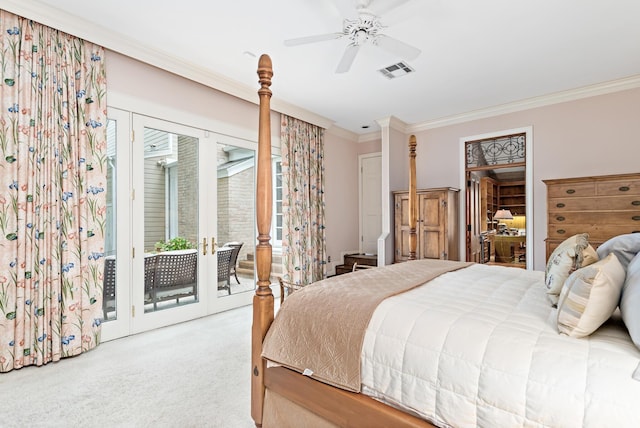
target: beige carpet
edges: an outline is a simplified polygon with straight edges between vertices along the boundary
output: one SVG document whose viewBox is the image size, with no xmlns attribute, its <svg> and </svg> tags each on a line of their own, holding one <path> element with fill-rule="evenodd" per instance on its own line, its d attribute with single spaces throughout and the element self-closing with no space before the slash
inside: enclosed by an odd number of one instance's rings
<svg viewBox="0 0 640 428">
<path fill-rule="evenodd" d="M 241 308 L 141 334 L 104 343 L 91 352 L 40 367 L 27 367 L 0 375 L 0 427 L 201 427 L 248 428 L 254 426 L 250 413 L 250 349 L 252 314 L 251 306 Z"/>
</svg>

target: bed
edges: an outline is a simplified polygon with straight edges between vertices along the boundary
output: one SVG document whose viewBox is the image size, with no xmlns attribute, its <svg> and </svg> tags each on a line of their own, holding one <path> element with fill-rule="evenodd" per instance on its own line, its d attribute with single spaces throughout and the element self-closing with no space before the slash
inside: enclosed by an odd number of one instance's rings
<svg viewBox="0 0 640 428">
<path fill-rule="evenodd" d="M 618 237 L 593 250 L 585 236 L 571 237 L 551 255 L 547 271 L 539 272 L 507 267 L 438 260 L 415 260 L 415 136 L 409 140 L 410 188 L 410 261 L 328 278 L 289 295 L 274 320 L 274 299 L 270 286 L 271 247 L 269 234 L 271 217 L 270 85 L 273 73 L 270 58 L 264 54 L 259 61 L 259 139 L 256 205 L 258 240 L 256 248 L 257 289 L 253 300 L 251 413 L 257 427 L 348 427 L 581 426 L 636 426 L 640 418 L 640 327 L 637 314 L 640 306 L 640 254 L 640 234 Z"/>
</svg>

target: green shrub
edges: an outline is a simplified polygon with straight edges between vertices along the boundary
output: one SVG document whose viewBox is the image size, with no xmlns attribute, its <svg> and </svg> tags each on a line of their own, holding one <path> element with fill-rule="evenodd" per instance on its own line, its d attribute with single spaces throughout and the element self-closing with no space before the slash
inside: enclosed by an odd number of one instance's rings
<svg viewBox="0 0 640 428">
<path fill-rule="evenodd" d="M 155 244 L 155 249 L 160 252 L 163 251 L 180 250 L 187 249 L 191 249 L 196 248 L 194 244 L 188 240 L 182 237 L 176 237 L 166 241 L 160 241 Z"/>
</svg>

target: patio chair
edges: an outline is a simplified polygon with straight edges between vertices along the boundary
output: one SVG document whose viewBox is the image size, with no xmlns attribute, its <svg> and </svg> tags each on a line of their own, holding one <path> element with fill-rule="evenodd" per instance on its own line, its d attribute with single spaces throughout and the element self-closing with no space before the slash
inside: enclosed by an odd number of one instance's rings
<svg viewBox="0 0 640 428">
<path fill-rule="evenodd" d="M 194 296 L 197 301 L 197 250 L 193 249 L 187 250 L 180 250 L 161 252 L 155 256 L 157 260 L 155 270 L 155 274 L 153 286 L 154 306 L 154 310 L 160 301 L 173 300 L 175 299 L 178 304 L 181 297 Z"/>
<path fill-rule="evenodd" d="M 229 242 L 224 244 L 224 247 L 229 247 L 233 248 L 233 251 L 231 257 L 229 269 L 230 272 L 229 279 L 232 274 L 234 276 L 238 284 L 241 284 L 237 276 L 237 262 L 239 253 L 243 245 L 243 242 Z"/>
<path fill-rule="evenodd" d="M 108 318 L 108 312 L 116 310 L 116 261 L 115 256 L 107 256 L 104 262 L 103 285 L 103 314 L 105 322 Z"/>
<path fill-rule="evenodd" d="M 231 294 L 230 279 L 230 263 L 232 255 L 234 248 L 230 247 L 221 247 L 216 250 L 217 260 L 217 264 L 218 290 L 227 289 L 229 295 Z"/>
<path fill-rule="evenodd" d="M 146 254 L 144 258 L 144 274 L 145 296 L 144 300 L 145 304 L 152 303 L 154 304 L 154 309 L 156 308 L 155 297 L 155 290 L 154 286 L 155 278 L 155 274 L 157 259 L 155 254 Z"/>
</svg>

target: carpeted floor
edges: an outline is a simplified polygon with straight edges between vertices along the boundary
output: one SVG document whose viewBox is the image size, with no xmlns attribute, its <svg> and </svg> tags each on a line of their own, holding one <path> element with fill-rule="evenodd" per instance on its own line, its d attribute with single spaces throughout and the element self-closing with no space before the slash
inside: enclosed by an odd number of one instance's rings
<svg viewBox="0 0 640 428">
<path fill-rule="evenodd" d="M 250 413 L 250 349 L 252 316 L 251 305 L 172 326 L 104 343 L 91 352 L 40 367 L 27 367 L 0 375 L 0 427 L 22 427 L 198 427 L 247 428 L 254 426 Z"/>
</svg>

